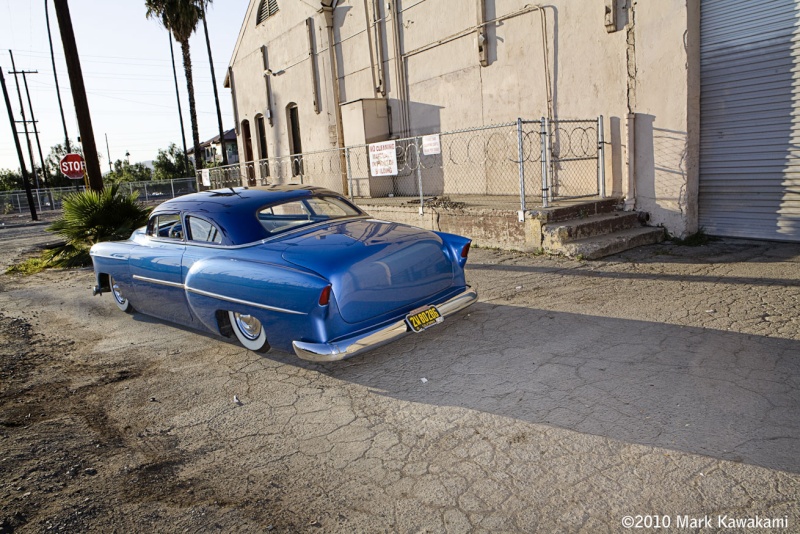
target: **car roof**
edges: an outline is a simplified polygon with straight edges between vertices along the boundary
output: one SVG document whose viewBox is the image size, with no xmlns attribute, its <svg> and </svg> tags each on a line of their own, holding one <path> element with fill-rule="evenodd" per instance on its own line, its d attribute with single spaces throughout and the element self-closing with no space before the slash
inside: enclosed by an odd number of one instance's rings
<svg viewBox="0 0 800 534">
<path fill-rule="evenodd" d="M 208 218 L 219 226 L 229 245 L 238 245 L 255 242 L 268 237 L 255 215 L 258 209 L 266 205 L 321 195 L 329 195 L 343 198 L 340 194 L 327 189 L 313 186 L 291 185 L 279 185 L 275 186 L 237 187 L 204 191 L 181 196 L 164 202 L 153 210 L 152 214 L 182 212 Z"/>
</svg>

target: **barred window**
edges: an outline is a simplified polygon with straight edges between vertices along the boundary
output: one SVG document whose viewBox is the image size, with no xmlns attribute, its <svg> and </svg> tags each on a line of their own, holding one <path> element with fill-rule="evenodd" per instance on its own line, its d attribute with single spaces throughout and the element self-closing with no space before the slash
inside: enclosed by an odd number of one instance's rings
<svg viewBox="0 0 800 534">
<path fill-rule="evenodd" d="M 275 14 L 278 10 L 278 0 L 261 0 L 258 10 L 257 19 L 257 25 L 260 24 L 268 18 Z"/>
</svg>

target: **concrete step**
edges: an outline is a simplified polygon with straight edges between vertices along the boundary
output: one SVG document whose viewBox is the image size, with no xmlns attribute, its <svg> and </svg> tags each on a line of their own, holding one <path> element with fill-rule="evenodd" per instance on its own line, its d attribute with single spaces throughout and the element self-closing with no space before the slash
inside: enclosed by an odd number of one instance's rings
<svg viewBox="0 0 800 534">
<path fill-rule="evenodd" d="M 622 201 L 620 198 L 606 198 L 608 199 L 588 200 L 584 200 L 576 201 L 572 204 L 561 204 L 557 207 L 541 208 L 529 210 L 530 215 L 539 220 L 544 224 L 548 223 L 572 220 L 605 213 L 611 213 L 618 209 Z"/>
<path fill-rule="evenodd" d="M 595 236 L 603 235 L 639 227 L 640 225 L 637 212 L 624 212 L 618 211 L 610 213 L 590 216 L 562 222 L 545 223 L 542 227 L 542 246 L 546 249 L 560 245 L 568 242 Z"/>
<path fill-rule="evenodd" d="M 663 228 L 645 227 L 640 227 L 621 231 L 610 234 L 585 238 L 561 244 L 558 251 L 547 251 L 565 255 L 569 257 L 588 259 L 598 259 L 613 254 L 641 246 L 661 242 L 665 237 Z"/>
</svg>

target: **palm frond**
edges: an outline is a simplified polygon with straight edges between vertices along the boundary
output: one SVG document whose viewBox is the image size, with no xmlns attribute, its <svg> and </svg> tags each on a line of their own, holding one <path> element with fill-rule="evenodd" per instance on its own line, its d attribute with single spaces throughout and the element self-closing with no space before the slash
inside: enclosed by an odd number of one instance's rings
<svg viewBox="0 0 800 534">
<path fill-rule="evenodd" d="M 66 238 L 66 244 L 53 250 L 48 261 L 55 266 L 72 267 L 90 264 L 89 248 L 97 242 L 127 239 L 135 229 L 145 224 L 150 210 L 142 207 L 136 202 L 137 194 L 120 194 L 118 183 L 99 191 L 87 191 L 71 194 L 64 198 L 63 203 L 64 214 L 46 229 Z"/>
</svg>

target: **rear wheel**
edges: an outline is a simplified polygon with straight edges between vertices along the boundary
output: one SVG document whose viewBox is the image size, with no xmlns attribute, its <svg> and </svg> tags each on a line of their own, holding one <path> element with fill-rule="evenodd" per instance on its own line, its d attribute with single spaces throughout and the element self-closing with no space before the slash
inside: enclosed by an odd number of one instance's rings
<svg viewBox="0 0 800 534">
<path fill-rule="evenodd" d="M 133 313 L 134 309 L 127 298 L 123 296 L 123 295 L 118 285 L 114 280 L 113 277 L 109 276 L 109 285 L 115 302 L 119 309 L 127 313 Z"/>
<path fill-rule="evenodd" d="M 261 323 L 257 318 L 252 315 L 229 311 L 228 314 L 233 331 L 240 343 L 247 349 L 257 352 L 267 352 L 270 348 L 265 332 Z"/>
</svg>

